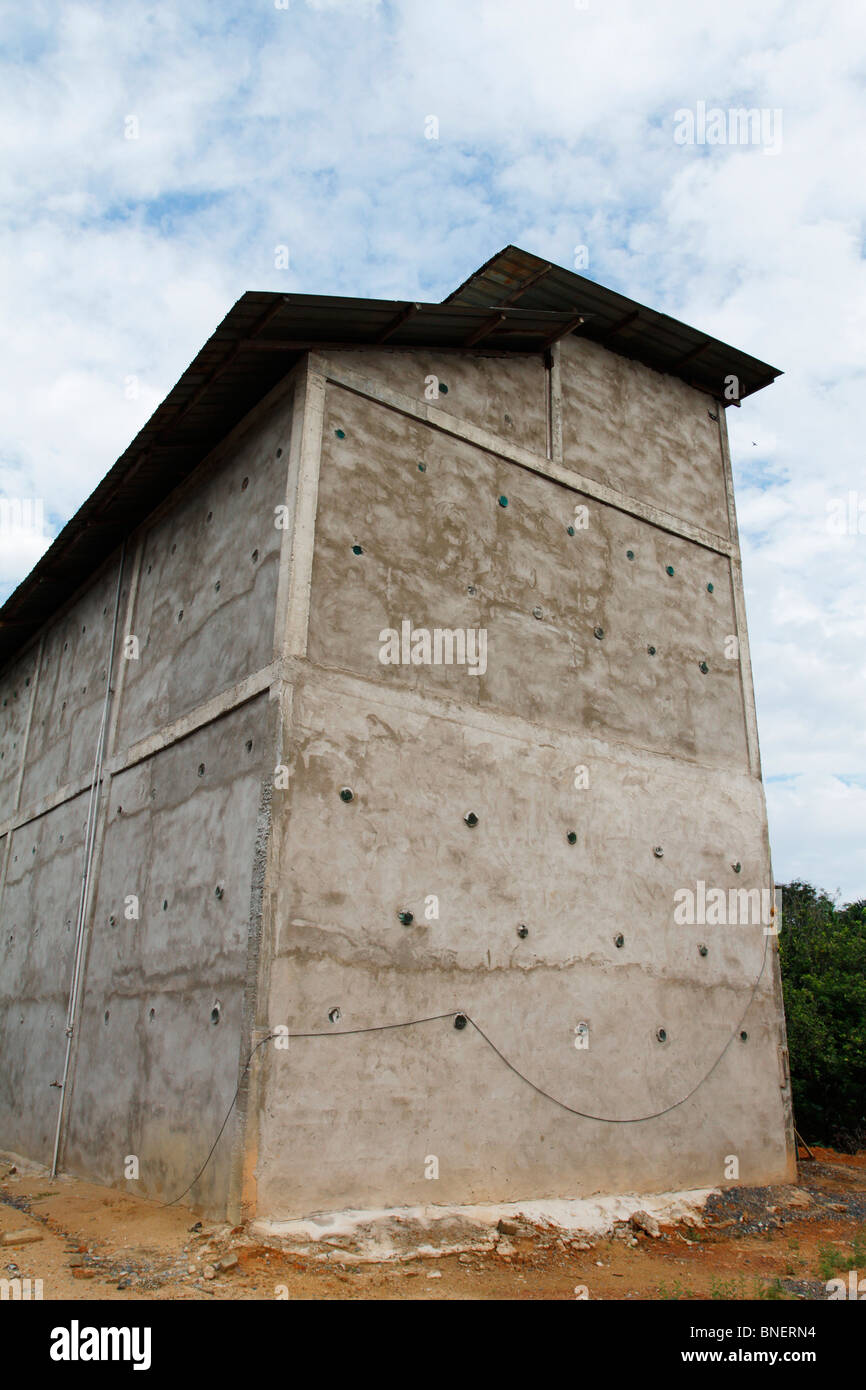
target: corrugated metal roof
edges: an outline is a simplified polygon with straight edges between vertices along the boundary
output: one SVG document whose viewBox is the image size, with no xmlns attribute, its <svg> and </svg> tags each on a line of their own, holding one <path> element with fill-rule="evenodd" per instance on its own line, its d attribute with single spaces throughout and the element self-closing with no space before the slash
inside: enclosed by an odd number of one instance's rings
<svg viewBox="0 0 866 1390">
<path fill-rule="evenodd" d="M 147 423 L 0 610 L 0 667 L 4 664 L 83 583 L 116 548 L 280 380 L 306 350 L 369 346 L 538 353 L 574 328 L 619 353 L 636 358 L 661 371 L 672 372 L 720 396 L 723 378 L 732 371 L 741 377 L 743 396 L 767 384 L 780 374 L 775 369 L 569 271 L 510 246 L 489 261 L 441 304 L 252 292 L 239 299 Z"/>
<path fill-rule="evenodd" d="M 446 299 L 445 303 L 477 306 L 518 305 L 528 309 L 576 309 L 586 315 L 580 334 L 614 351 L 640 361 L 661 372 L 675 375 L 723 400 L 725 378 L 733 374 L 738 379 L 740 400 L 770 384 L 782 372 L 755 358 L 655 310 L 642 305 L 572 271 L 554 265 L 515 246 L 508 246 L 487 262 Z"/>
</svg>

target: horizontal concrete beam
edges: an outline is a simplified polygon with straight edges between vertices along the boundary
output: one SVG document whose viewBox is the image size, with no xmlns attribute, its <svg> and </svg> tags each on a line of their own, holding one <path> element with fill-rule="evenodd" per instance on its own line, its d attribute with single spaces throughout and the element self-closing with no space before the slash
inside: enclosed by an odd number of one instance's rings
<svg viewBox="0 0 866 1390">
<path fill-rule="evenodd" d="M 546 723 L 542 726 L 521 716 L 494 709 L 477 708 L 452 695 L 430 690 L 423 691 L 407 686 L 388 686 L 376 679 L 304 662 L 283 671 L 284 679 L 293 683 L 296 703 L 304 691 L 300 680 L 314 682 L 317 688 L 342 696 L 348 703 L 373 702 L 387 708 L 452 722 L 462 727 L 531 744 L 538 742 L 541 727 L 546 741 L 553 737 L 564 745 L 590 750 L 592 756 L 601 760 L 624 763 L 651 771 L 658 771 L 685 764 L 732 783 L 755 777 L 746 763 L 726 770 L 715 764 L 684 756 L 682 752 L 669 753 L 622 740 L 608 741 L 582 731 Z"/>
<path fill-rule="evenodd" d="M 279 669 L 277 665 L 271 663 L 193 709 L 186 714 L 148 735 L 106 761 L 103 774 L 109 778 L 152 756 L 270 689 Z M 89 775 L 63 785 L 0 822 L 0 836 L 24 826 L 66 802 L 89 791 L 93 778 Z"/>
</svg>

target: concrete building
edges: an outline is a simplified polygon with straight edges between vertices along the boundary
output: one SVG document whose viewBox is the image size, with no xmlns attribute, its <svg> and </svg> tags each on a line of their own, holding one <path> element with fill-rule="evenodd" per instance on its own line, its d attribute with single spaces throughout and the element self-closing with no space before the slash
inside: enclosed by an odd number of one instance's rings
<svg viewBox="0 0 866 1390">
<path fill-rule="evenodd" d="M 285 1219 L 327 1209 L 480 1202 L 708 1186 L 724 1181 L 736 1156 L 741 1182 L 770 1182 L 793 1174 L 794 1152 L 770 861 L 724 408 L 772 382 L 775 369 L 582 277 L 508 246 L 440 305 L 249 292 L 241 298 L 142 431 L 0 611 L 0 1147 L 169 1201 L 198 1175 L 238 1092 L 226 1127 L 188 1198 L 206 1212 Z"/>
</svg>

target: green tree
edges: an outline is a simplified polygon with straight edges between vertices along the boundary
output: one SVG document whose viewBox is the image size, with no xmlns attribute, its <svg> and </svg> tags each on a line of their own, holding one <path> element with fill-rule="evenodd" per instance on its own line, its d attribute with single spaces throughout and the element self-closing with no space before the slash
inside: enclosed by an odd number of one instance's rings
<svg viewBox="0 0 866 1390">
<path fill-rule="evenodd" d="M 866 1142 L 866 899 L 839 908 L 826 893 L 798 880 L 782 887 L 782 920 L 779 943 L 796 1125 L 806 1139 L 851 1151 Z"/>
</svg>

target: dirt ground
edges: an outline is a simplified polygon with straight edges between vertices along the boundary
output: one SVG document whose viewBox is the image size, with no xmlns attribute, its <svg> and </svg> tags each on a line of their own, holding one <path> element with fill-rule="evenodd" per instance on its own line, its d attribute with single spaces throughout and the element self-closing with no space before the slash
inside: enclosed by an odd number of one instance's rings
<svg viewBox="0 0 866 1390">
<path fill-rule="evenodd" d="M 496 1248 L 382 1263 L 351 1263 L 349 1259 L 319 1259 L 261 1245 L 242 1228 L 209 1225 L 185 1207 L 168 1207 L 65 1176 L 53 1182 L 34 1168 L 0 1159 L 0 1279 L 41 1279 L 43 1299 L 104 1300 L 372 1299 L 387 1300 L 559 1300 L 754 1299 L 827 1299 L 826 1281 L 855 1269 L 866 1280 L 866 1152 L 848 1156 L 817 1148 L 815 1161 L 801 1162 L 798 1187 L 730 1188 L 709 1199 L 700 1224 L 661 1227 L 656 1235 L 624 1222 L 604 1236 L 565 1233 L 520 1222 L 506 1223 Z"/>
</svg>

